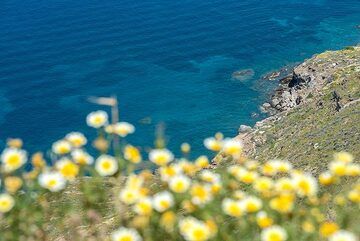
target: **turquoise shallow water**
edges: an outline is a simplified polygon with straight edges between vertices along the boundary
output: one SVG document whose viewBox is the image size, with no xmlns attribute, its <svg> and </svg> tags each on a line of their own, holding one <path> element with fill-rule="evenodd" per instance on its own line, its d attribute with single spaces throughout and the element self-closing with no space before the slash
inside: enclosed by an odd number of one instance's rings
<svg viewBox="0 0 360 241">
<path fill-rule="evenodd" d="M 152 145 L 155 124 L 165 122 L 169 145 L 176 149 L 182 141 L 189 141 L 201 152 L 202 139 L 220 130 L 229 136 L 235 135 L 240 124 L 252 124 L 263 116 L 252 118 L 251 113 L 259 113 L 258 107 L 268 96 L 274 85 L 260 80 L 261 76 L 269 71 L 300 61 L 316 53 L 329 49 L 337 49 L 359 42 L 360 4 L 359 0 L 328 1 L 324 0 L 312 1 L 208 0 L 191 0 L 176 1 L 154 0 L 133 1 L 127 0 L 80 0 L 75 2 L 67 0 L 39 1 L 4 0 L 0 5 L 0 106 L 0 139 L 2 143 L 8 137 L 20 137 L 24 139 L 27 148 L 32 150 L 49 148 L 51 143 L 70 131 L 79 130 L 91 136 L 93 132 L 85 126 L 85 117 L 88 112 L 99 108 L 85 101 L 89 95 L 117 95 L 120 102 L 120 114 L 123 119 L 135 124 L 138 133 L 129 139 L 135 144 Z M 250 79 L 243 82 L 230 79 L 233 71 L 252 68 L 256 74 Z M 141 124 L 140 119 L 151 117 L 151 124 Z"/>
</svg>

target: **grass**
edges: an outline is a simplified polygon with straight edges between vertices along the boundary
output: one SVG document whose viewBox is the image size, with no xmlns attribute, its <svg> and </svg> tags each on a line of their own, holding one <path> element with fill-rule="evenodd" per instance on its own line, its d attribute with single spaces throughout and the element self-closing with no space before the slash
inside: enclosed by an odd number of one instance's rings
<svg viewBox="0 0 360 241">
<path fill-rule="evenodd" d="M 315 174 L 325 169 L 327 165 L 327 160 L 331 160 L 332 153 L 342 150 L 348 151 L 352 153 L 356 156 L 360 156 L 360 102 L 354 101 L 360 98 L 360 59 L 356 64 L 341 68 L 333 74 L 334 79 L 332 83 L 328 84 L 320 93 L 312 93 L 312 96 L 308 96 L 307 103 L 296 108 L 286 113 L 282 113 L 282 120 L 273 122 L 270 126 L 260 129 L 265 132 L 261 135 L 266 141 L 256 147 L 256 152 L 252 153 L 252 157 L 261 160 L 265 160 L 269 157 L 289 160 L 297 167 L 303 168 Z M 321 65 L 325 63 L 339 61 L 344 58 L 351 59 L 359 59 L 360 53 L 360 48 L 348 48 L 344 50 L 332 52 L 326 52 L 315 57 L 312 61 Z M 332 97 L 335 90 L 341 98 L 340 105 L 346 107 L 337 112 L 335 109 L 335 103 Z"/>
</svg>

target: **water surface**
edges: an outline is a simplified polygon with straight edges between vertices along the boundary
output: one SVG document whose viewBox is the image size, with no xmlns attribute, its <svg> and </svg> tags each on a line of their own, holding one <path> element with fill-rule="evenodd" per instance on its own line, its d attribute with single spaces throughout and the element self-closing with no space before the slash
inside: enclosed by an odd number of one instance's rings
<svg viewBox="0 0 360 241">
<path fill-rule="evenodd" d="M 274 85 L 259 80 L 263 74 L 289 64 L 295 63 L 327 49 L 337 49 L 359 42 L 360 0 L 271 1 L 251 0 L 185 0 L 179 1 L 157 0 L 81 0 L 77 1 L 63 0 L 44 1 L 40 0 L 5 0 L 0 3 L 0 136 L 2 143 L 8 137 L 19 137 L 24 139 L 27 148 L 32 150 L 49 148 L 51 143 L 70 131 L 79 130 L 91 135 L 92 131 L 84 125 L 87 112 L 100 108 L 86 101 L 88 96 L 103 96 L 115 94 L 119 97 L 121 119 L 136 124 L 138 134 L 129 139 L 136 145 L 151 145 L 155 123 L 166 122 L 169 145 L 176 149 L 182 141 L 188 141 L 201 151 L 202 139 L 220 130 L 229 136 L 235 135 L 240 124 L 253 125 L 261 116 L 253 118 L 252 114 L 259 113 L 258 106 L 268 97 L 269 91 Z M 231 80 L 232 72 L 242 69 L 254 69 L 254 77 L 246 81 Z M 150 125 L 141 124 L 141 120 L 149 117 L 153 120 Z"/>
</svg>

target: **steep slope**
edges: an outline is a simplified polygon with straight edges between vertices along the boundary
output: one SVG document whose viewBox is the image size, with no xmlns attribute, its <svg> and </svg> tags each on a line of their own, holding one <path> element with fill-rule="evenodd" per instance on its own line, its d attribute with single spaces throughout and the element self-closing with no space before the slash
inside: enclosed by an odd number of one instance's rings
<svg viewBox="0 0 360 241">
<path fill-rule="evenodd" d="M 316 174 L 325 167 L 335 151 L 348 151 L 359 157 L 360 151 L 360 47 L 349 47 L 339 51 L 330 51 L 317 55 L 294 68 L 293 74 L 281 80 L 279 88 L 271 99 L 271 107 L 277 110 L 277 114 L 257 123 L 252 129 L 239 134 L 238 138 L 242 140 L 245 147 L 245 151 L 250 157 L 261 160 L 265 160 L 269 157 L 287 159 L 293 162 L 295 166 L 304 168 Z"/>
</svg>

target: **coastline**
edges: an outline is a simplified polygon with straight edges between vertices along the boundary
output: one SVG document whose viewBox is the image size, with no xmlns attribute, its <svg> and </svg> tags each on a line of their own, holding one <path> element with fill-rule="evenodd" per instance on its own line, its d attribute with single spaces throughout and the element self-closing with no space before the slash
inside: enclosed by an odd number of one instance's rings
<svg viewBox="0 0 360 241">
<path fill-rule="evenodd" d="M 360 125 L 356 120 L 360 118 L 360 45 L 334 51 L 328 51 L 315 55 L 294 67 L 291 73 L 278 79 L 279 83 L 268 102 L 264 103 L 260 108 L 269 113 L 269 117 L 257 122 L 253 127 L 241 125 L 239 129 L 239 133 L 235 138 L 241 141 L 244 147 L 244 153 L 249 157 L 256 160 L 262 160 L 266 158 L 265 153 L 272 158 L 288 159 L 296 165 L 304 166 L 312 172 L 316 173 L 324 168 L 325 164 L 315 165 L 310 159 L 315 156 L 320 160 L 331 155 L 335 151 L 352 151 L 356 155 L 360 148 Z M 302 158 L 306 161 L 300 163 L 295 161 Z M 267 76 L 276 76 L 277 74 L 271 74 Z M 322 143 L 326 138 L 328 143 Z M 311 151 L 316 154 L 308 155 Z"/>
</svg>

